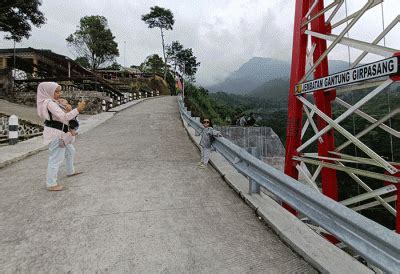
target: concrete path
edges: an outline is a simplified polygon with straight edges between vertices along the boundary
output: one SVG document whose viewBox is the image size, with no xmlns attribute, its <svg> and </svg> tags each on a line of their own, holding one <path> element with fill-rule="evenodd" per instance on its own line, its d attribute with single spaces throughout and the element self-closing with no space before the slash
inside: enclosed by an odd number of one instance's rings
<svg viewBox="0 0 400 274">
<path fill-rule="evenodd" d="M 144 273 L 180 273 L 307 272 L 316 272 L 313 268 L 295 254 L 267 227 L 261 223 L 250 208 L 233 192 L 213 169 L 202 170 L 197 168 L 199 153 L 186 134 L 179 116 L 175 97 L 165 97 L 146 101 L 121 112 L 104 123 L 82 135 L 77 141 L 76 169 L 85 173 L 76 177 L 66 178 L 63 168 L 59 178 L 69 189 L 58 193 L 47 192 L 44 184 L 47 159 L 47 151 L 42 152 L 0 169 L 0 272 L 78 272 L 86 271 Z"/>
</svg>

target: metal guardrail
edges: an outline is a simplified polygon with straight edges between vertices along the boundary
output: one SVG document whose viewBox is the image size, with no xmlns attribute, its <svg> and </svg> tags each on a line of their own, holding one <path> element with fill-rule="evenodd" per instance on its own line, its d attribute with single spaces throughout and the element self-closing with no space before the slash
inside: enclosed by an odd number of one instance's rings
<svg viewBox="0 0 400 274">
<path fill-rule="evenodd" d="M 306 216 L 320 226 L 354 249 L 370 263 L 389 273 L 400 272 L 400 236 L 394 232 L 374 222 L 352 210 L 317 192 L 309 187 L 266 164 L 223 137 L 217 137 L 213 144 L 216 149 L 224 158 L 228 160 L 233 167 L 245 176 L 249 178 L 249 182 L 263 187 L 294 208 Z M 194 119 L 185 107 L 181 96 L 178 96 L 178 104 L 182 118 L 187 122 L 189 126 L 200 132 L 203 128 L 199 121 Z"/>
</svg>

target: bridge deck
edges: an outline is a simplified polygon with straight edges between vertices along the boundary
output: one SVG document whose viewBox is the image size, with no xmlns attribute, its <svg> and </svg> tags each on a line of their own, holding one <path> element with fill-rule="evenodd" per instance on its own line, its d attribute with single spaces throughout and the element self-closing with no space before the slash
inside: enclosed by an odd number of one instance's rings
<svg viewBox="0 0 400 274">
<path fill-rule="evenodd" d="M 177 273 L 186 272 L 223 272 L 227 273 L 250 272 L 315 272 L 313 268 L 291 251 L 277 236 L 258 220 L 249 207 L 227 186 L 213 169 L 200 170 L 196 165 L 199 159 L 199 153 L 187 136 L 180 120 L 175 97 L 165 97 L 146 101 L 119 113 L 105 123 L 78 138 L 77 147 L 76 168 L 86 173 L 76 177 L 67 178 L 63 168 L 60 175 L 61 181 L 69 188 L 65 191 L 57 193 L 46 192 L 44 184 L 47 160 L 47 151 L 42 152 L 0 170 L 0 272 L 76 271 L 81 270 L 93 271 L 150 273 L 155 272 Z"/>
</svg>

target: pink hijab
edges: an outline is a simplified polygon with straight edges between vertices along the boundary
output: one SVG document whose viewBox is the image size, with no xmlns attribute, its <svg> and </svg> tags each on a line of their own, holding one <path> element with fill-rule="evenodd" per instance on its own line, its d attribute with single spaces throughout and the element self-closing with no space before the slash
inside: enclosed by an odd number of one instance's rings
<svg viewBox="0 0 400 274">
<path fill-rule="evenodd" d="M 46 120 L 50 119 L 48 112 L 48 103 L 52 100 L 54 99 L 54 95 L 55 91 L 59 85 L 57 83 L 53 82 L 43 82 L 38 85 L 37 92 L 37 110 L 39 117 Z"/>
</svg>

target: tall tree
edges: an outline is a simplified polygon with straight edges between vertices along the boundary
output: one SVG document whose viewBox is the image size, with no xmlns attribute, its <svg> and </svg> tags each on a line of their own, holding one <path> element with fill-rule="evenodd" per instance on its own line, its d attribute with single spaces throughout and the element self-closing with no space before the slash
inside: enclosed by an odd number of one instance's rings
<svg viewBox="0 0 400 274">
<path fill-rule="evenodd" d="M 193 54 L 193 52 L 191 48 L 186 48 L 188 49 L 184 49 L 177 53 L 177 61 L 180 71 L 183 75 L 187 76 L 190 81 L 194 81 L 195 79 L 194 75 L 196 74 L 197 70 L 200 65 L 200 62 L 197 62 L 197 58 Z"/>
<path fill-rule="evenodd" d="M 163 71 L 164 63 L 162 58 L 157 54 L 153 54 L 153 55 L 148 56 L 144 62 L 140 65 L 141 70 L 145 72 L 158 73 L 160 73 L 160 75 Z"/>
<path fill-rule="evenodd" d="M 177 67 L 178 63 L 178 55 L 183 49 L 183 45 L 179 43 L 181 42 L 175 41 L 173 41 L 171 45 L 167 45 L 166 48 L 166 52 L 167 60 L 171 62 L 175 72 L 176 72 Z"/>
<path fill-rule="evenodd" d="M 10 40 L 14 40 L 18 42 L 22 40 L 22 38 L 29 38 L 31 29 L 31 24 L 37 27 L 39 27 L 44 24 L 46 19 L 43 14 L 38 8 L 42 4 L 40 0 L 32 0 L 28 1 L 20 0 L 0 0 L 0 32 L 8 33 L 5 37 L 5 39 Z"/>
<path fill-rule="evenodd" d="M 80 19 L 80 24 L 75 32 L 66 38 L 69 47 L 73 49 L 78 57 L 86 57 L 89 61 L 92 69 L 94 70 L 100 67 L 102 64 L 114 61 L 116 56 L 119 56 L 118 44 L 114 41 L 115 38 L 108 27 L 106 18 L 102 16 L 86 16 Z"/>
<path fill-rule="evenodd" d="M 143 15 L 142 14 L 142 19 L 144 22 L 148 24 L 149 28 L 159 28 L 161 33 L 162 43 L 163 52 L 165 65 L 164 66 L 164 80 L 166 79 L 167 67 L 167 61 L 165 49 L 164 34 L 164 30 L 172 30 L 173 28 L 174 22 L 174 18 L 173 14 L 169 9 L 165 9 L 161 7 L 157 6 L 155 6 L 150 8 L 150 13 Z"/>
</svg>

